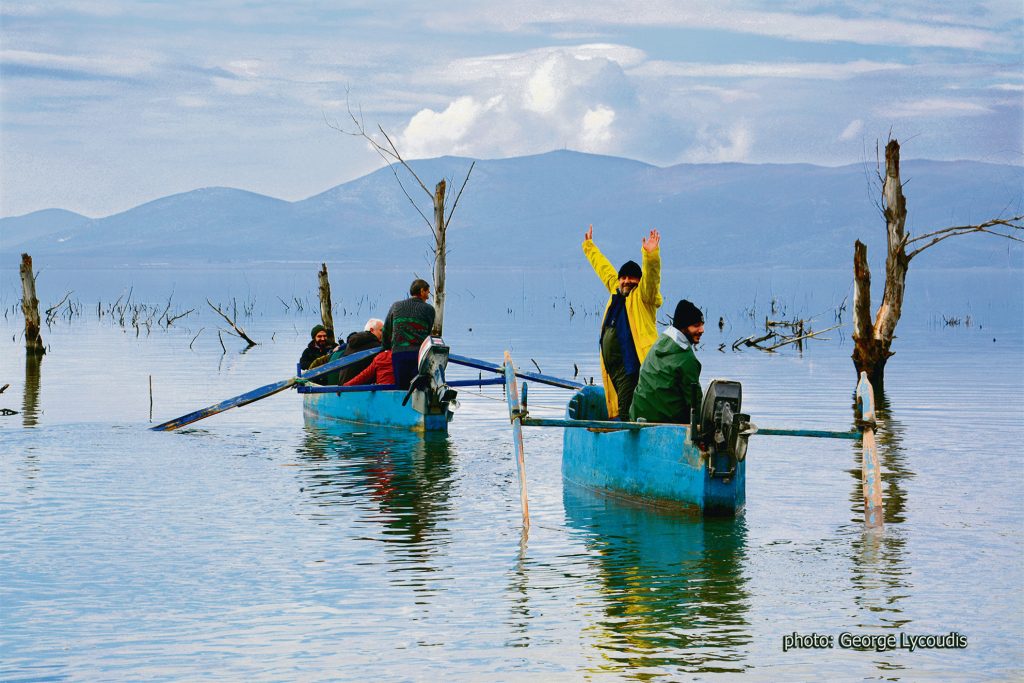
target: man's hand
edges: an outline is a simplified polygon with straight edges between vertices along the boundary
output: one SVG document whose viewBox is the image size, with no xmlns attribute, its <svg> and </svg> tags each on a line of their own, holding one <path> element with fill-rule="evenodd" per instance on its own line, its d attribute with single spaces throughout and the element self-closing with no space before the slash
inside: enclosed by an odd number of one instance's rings
<svg viewBox="0 0 1024 683">
<path fill-rule="evenodd" d="M 648 253 L 651 253 L 659 247 L 660 241 L 660 233 L 655 229 L 651 229 L 649 236 L 642 241 L 642 249 Z"/>
<path fill-rule="evenodd" d="M 586 232 L 584 237 L 584 241 L 592 241 L 593 237 L 593 226 L 591 223 L 587 232 Z"/>
</svg>

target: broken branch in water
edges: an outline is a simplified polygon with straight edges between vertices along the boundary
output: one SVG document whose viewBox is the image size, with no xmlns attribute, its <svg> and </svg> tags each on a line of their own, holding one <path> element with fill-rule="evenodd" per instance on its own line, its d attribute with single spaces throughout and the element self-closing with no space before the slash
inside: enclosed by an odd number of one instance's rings
<svg viewBox="0 0 1024 683">
<path fill-rule="evenodd" d="M 208 305 L 226 321 L 234 330 L 237 335 L 245 341 L 246 341 L 249 348 L 258 344 L 250 338 L 243 329 L 238 326 L 229 316 L 207 298 Z"/>
<path fill-rule="evenodd" d="M 816 332 L 812 331 L 806 334 L 800 336 L 783 338 L 783 341 L 770 347 L 764 348 L 761 350 L 769 351 L 773 351 L 776 349 L 788 344 L 795 343 L 799 344 L 804 339 L 816 338 L 821 334 L 838 328 L 843 325 L 838 324 L 826 329 Z"/>
</svg>

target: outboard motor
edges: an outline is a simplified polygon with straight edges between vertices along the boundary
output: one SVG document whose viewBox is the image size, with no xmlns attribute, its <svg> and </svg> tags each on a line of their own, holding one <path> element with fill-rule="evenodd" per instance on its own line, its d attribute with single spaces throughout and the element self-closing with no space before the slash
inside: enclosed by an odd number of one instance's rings
<svg viewBox="0 0 1024 683">
<path fill-rule="evenodd" d="M 713 380 L 709 385 L 702 404 L 699 423 L 699 438 L 710 454 L 709 468 L 711 476 L 728 477 L 735 471 L 736 463 L 745 460 L 749 436 L 756 432 L 756 427 L 750 421 L 750 415 L 741 413 L 742 386 L 739 382 L 724 380 Z"/>
<path fill-rule="evenodd" d="M 422 414 L 436 414 L 448 412 L 457 405 L 457 392 L 446 384 L 444 374 L 449 356 L 449 348 L 440 337 L 428 336 L 423 342 L 419 350 L 417 367 L 418 373 L 411 383 L 403 404 L 407 403 L 411 396 L 413 409 Z"/>
</svg>

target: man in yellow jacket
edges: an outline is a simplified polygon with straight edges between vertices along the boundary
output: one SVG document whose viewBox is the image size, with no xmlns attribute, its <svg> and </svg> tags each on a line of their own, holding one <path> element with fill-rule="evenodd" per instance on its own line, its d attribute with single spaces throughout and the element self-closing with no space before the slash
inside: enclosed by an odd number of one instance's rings
<svg viewBox="0 0 1024 683">
<path fill-rule="evenodd" d="M 601 367 L 609 418 L 627 420 L 642 361 L 658 337 L 655 316 L 663 301 L 660 289 L 660 233 L 651 229 L 649 236 L 642 241 L 642 266 L 629 260 L 617 271 L 593 242 L 593 226 L 591 225 L 585 235 L 582 246 L 584 254 L 611 295 L 604 313 L 600 337 Z"/>
</svg>

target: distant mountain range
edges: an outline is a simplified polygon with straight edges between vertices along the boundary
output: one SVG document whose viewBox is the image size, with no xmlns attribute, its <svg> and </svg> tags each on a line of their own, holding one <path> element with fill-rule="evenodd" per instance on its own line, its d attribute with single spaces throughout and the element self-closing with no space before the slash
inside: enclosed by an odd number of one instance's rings
<svg viewBox="0 0 1024 683">
<path fill-rule="evenodd" d="M 641 238 L 651 226 L 662 231 L 664 263 L 676 268 L 789 267 L 848 267 L 855 238 L 867 242 L 872 262 L 882 258 L 886 229 L 878 207 L 879 184 L 874 163 L 831 168 L 804 164 L 683 164 L 662 168 L 631 160 L 557 150 L 542 155 L 477 162 L 449 230 L 449 267 L 580 267 L 579 244 L 588 224 L 594 223 L 596 242 L 616 260 L 634 250 L 638 257 Z M 6 265 L 16 263 L 18 254 L 28 251 L 39 264 L 86 267 L 327 261 L 423 269 L 433 241 L 428 228 L 400 188 L 391 169 L 384 168 L 304 200 L 289 202 L 237 189 L 213 187 L 165 197 L 112 216 L 93 219 L 57 208 L 0 220 L 0 257 Z M 1024 202 L 1024 167 L 966 162 L 908 161 L 901 165 L 912 233 L 1021 213 Z M 1016 244 L 983 236 L 967 236 L 945 243 L 920 258 L 928 267 L 1024 266 L 1024 251 Z M 472 160 L 444 157 L 410 163 L 431 190 L 438 179 L 447 178 L 454 196 Z M 410 181 L 406 187 L 428 217 L 431 209 L 421 189 Z"/>
</svg>

